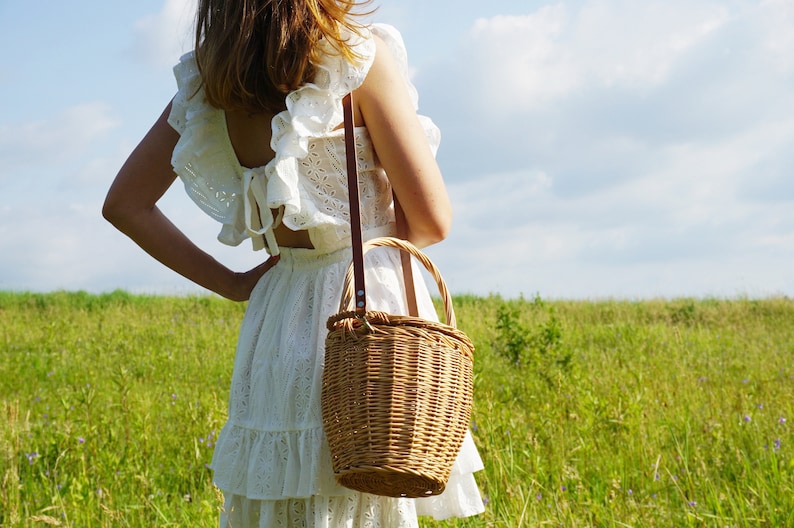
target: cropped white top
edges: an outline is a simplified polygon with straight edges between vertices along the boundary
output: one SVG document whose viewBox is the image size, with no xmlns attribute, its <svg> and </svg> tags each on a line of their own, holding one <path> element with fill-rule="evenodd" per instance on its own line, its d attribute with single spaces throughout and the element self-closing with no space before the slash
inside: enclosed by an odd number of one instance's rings
<svg viewBox="0 0 794 528">
<path fill-rule="evenodd" d="M 307 230 L 313 247 L 323 252 L 330 252 L 350 245 L 349 210 L 346 175 L 344 130 L 337 129 L 343 120 L 341 99 L 362 84 L 372 64 L 376 51 L 373 34 L 385 41 L 400 67 L 415 108 L 418 103 L 417 92 L 409 79 L 406 52 L 400 33 L 391 26 L 376 24 L 364 29 L 361 35 L 348 35 L 355 52 L 361 59 L 355 64 L 348 62 L 326 40 L 319 43 L 325 52 L 323 61 L 316 65 L 315 80 L 286 95 L 286 110 L 273 117 L 271 146 L 276 156 L 264 167 L 248 168 L 240 165 L 229 138 L 224 111 L 210 105 L 206 100 L 193 52 L 184 55 L 174 69 L 178 87 L 168 122 L 181 135 L 171 157 L 174 170 L 184 183 L 187 193 L 203 211 L 223 225 L 217 239 L 227 245 L 237 245 L 251 237 L 255 251 L 266 247 L 272 256 L 280 253 L 272 230 L 281 223 L 293 230 Z M 374 150 L 366 127 L 357 127 L 356 134 L 363 236 L 365 240 L 373 237 L 394 234 L 394 215 L 390 184 Z M 441 134 L 429 118 L 419 116 L 433 151 L 438 149 Z M 280 211 L 275 219 L 271 210 Z"/>
</svg>

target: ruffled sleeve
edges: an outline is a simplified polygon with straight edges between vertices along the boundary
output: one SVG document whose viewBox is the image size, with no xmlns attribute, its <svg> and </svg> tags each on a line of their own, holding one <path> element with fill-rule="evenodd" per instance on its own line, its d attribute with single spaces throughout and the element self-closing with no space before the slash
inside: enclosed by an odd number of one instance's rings
<svg viewBox="0 0 794 528">
<path fill-rule="evenodd" d="M 273 209 L 283 207 L 283 223 L 292 230 L 302 230 L 326 223 L 340 223 L 343 219 L 329 218 L 325 211 L 312 197 L 311 191 L 300 177 L 300 162 L 309 155 L 309 145 L 311 140 L 327 136 L 343 122 L 342 100 L 346 95 L 361 86 L 372 64 L 375 54 L 375 42 L 365 29 L 363 35 L 349 33 L 347 38 L 359 61 L 352 63 L 343 58 L 326 40 L 321 42 L 321 55 L 326 59 L 320 64 L 315 65 L 316 71 L 314 82 L 306 84 L 288 95 L 286 102 L 287 110 L 275 116 L 273 121 L 271 146 L 277 157 L 266 167 L 267 185 L 267 207 Z"/>
<path fill-rule="evenodd" d="M 276 116 L 273 125 L 272 149 L 277 153 L 273 164 L 268 166 L 268 208 L 284 207 L 283 223 L 292 230 L 303 230 L 324 222 L 333 225 L 345 224 L 348 220 L 337 217 L 329 217 L 323 208 L 311 199 L 311 192 L 299 178 L 300 161 L 307 156 L 310 140 L 327 135 L 343 122 L 341 101 L 344 96 L 361 86 L 375 58 L 376 45 L 371 35 L 376 35 L 384 41 L 396 60 L 415 110 L 418 110 L 418 93 L 410 79 L 405 45 L 399 32 L 392 26 L 384 24 L 375 24 L 362 30 L 364 34 L 348 34 L 348 42 L 353 42 L 352 47 L 359 58 L 359 62 L 352 64 L 340 57 L 326 41 L 322 43 L 327 47 L 325 56 L 329 59 L 318 66 L 315 82 L 304 86 L 289 95 L 287 99 L 287 110 Z M 426 116 L 418 116 L 434 154 L 437 150 L 440 142 L 440 132 L 434 123 Z"/>
<path fill-rule="evenodd" d="M 173 168 L 182 181 L 189 197 L 208 215 L 223 225 L 218 237 L 219 241 L 228 245 L 237 245 L 250 236 L 246 228 L 243 215 L 241 168 L 226 137 L 225 116 L 223 111 L 211 106 L 205 98 L 197 65 L 192 52 L 184 55 L 174 69 L 178 90 L 173 100 L 168 122 L 181 135 L 171 156 Z"/>
</svg>

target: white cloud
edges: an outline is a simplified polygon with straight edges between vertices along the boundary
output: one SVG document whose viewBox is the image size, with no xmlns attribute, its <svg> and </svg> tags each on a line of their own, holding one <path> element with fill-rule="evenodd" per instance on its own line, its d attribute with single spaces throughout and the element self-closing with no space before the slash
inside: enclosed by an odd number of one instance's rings
<svg viewBox="0 0 794 528">
<path fill-rule="evenodd" d="M 761 25 L 765 34 L 764 44 L 769 52 L 769 60 L 783 73 L 791 74 L 794 70 L 794 31 L 794 4 L 789 0 L 762 0 L 760 6 L 760 17 Z"/>
<path fill-rule="evenodd" d="M 103 102 L 91 102 L 70 107 L 49 120 L 36 121 L 14 124 L 0 124 L 0 176 L 8 177 L 23 167 L 59 166 L 65 162 L 77 159 L 95 142 L 120 125 L 109 105 Z"/>
<path fill-rule="evenodd" d="M 471 55 L 473 77 L 480 86 L 491 107 L 497 111 L 509 112 L 538 109 L 559 99 L 583 93 L 592 88 L 616 88 L 642 92 L 665 82 L 678 61 L 696 46 L 722 27 L 730 18 L 727 9 L 717 3 L 688 3 L 653 0 L 638 2 L 600 0 L 587 2 L 579 9 L 560 3 L 544 7 L 533 13 L 521 16 L 501 16 L 477 20 L 469 35 L 470 45 L 466 52 Z"/>
<path fill-rule="evenodd" d="M 193 29 L 197 0 L 166 0 L 160 12 L 146 16 L 138 21 L 135 25 L 135 37 L 134 52 L 156 68 L 170 68 L 174 63 L 174 58 L 193 48 Z"/>
<path fill-rule="evenodd" d="M 438 254 L 457 284 L 478 284 L 477 293 L 539 292 L 553 296 L 718 294 L 794 292 L 794 277 L 783 271 L 794 256 L 791 240 L 794 235 L 794 185 L 789 177 L 794 167 L 794 121 L 781 108 L 794 108 L 794 88 L 786 66 L 794 55 L 792 29 L 784 27 L 794 4 L 774 0 L 757 4 L 728 4 L 706 0 L 629 2 L 622 0 L 591 0 L 580 3 L 560 2 L 523 15 L 478 19 L 455 58 L 417 75 L 428 112 L 441 124 L 445 138 L 440 157 L 456 207 L 456 223 L 451 239 Z M 468 89 L 450 90 L 450 84 Z"/>
</svg>

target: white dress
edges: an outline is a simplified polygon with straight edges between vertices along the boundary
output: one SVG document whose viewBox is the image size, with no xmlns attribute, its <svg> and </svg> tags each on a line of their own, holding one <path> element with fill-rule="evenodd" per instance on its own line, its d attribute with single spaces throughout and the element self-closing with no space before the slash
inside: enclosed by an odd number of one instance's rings
<svg viewBox="0 0 794 528">
<path fill-rule="evenodd" d="M 265 274 L 253 290 L 240 331 L 231 387 L 228 419 L 217 440 L 212 461 L 215 483 L 226 495 L 221 527 L 417 528 L 417 515 L 430 515 L 438 519 L 476 515 L 484 508 L 473 474 L 483 466 L 472 439 L 468 434 L 444 494 L 423 499 L 395 499 L 364 494 L 345 489 L 335 482 L 322 425 L 320 394 L 327 317 L 338 311 L 343 277 L 351 257 L 343 130 L 335 130 L 342 121 L 341 98 L 362 84 L 376 53 L 372 33 L 384 39 L 402 68 L 406 84 L 416 105 L 417 95 L 407 76 L 405 49 L 399 33 L 391 26 L 373 25 L 361 36 L 349 35 L 361 62 L 351 65 L 324 42 L 326 53 L 313 82 L 287 95 L 287 110 L 273 118 L 272 147 L 277 156 L 267 166 L 251 169 L 240 166 L 229 141 L 224 112 L 206 103 L 193 53 L 184 55 L 174 70 L 178 85 L 168 122 L 181 134 L 171 160 L 189 195 L 206 212 L 222 224 L 219 241 L 235 246 L 250 237 L 255 248 L 282 255 L 277 265 Z M 376 157 L 366 129 L 356 128 L 361 191 L 363 238 L 394 234 L 394 216 L 389 182 Z M 405 313 L 398 252 L 383 247 L 367 254 L 368 309 Z M 278 221 L 295 230 L 308 230 L 314 249 L 278 248 L 272 233 Z M 435 311 L 423 281 L 416 283 L 420 316 L 436 319 Z M 429 119 L 419 116 L 435 151 L 439 142 L 438 130 Z M 282 211 L 275 220 L 269 210 Z"/>
</svg>

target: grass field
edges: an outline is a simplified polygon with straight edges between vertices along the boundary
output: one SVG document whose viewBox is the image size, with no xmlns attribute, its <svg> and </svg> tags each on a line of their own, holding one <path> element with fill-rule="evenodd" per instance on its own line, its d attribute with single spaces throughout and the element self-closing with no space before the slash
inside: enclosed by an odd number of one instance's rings
<svg viewBox="0 0 794 528">
<path fill-rule="evenodd" d="M 794 299 L 771 299 L 567 302 L 462 296 L 455 299 L 459 323 L 477 345 L 473 433 L 487 467 L 477 478 L 488 506 L 485 515 L 464 521 L 423 523 L 425 527 L 536 526 L 589 527 L 703 526 L 716 527 L 794 527 Z M 173 298 L 134 296 L 119 292 L 110 295 L 0 293 L 0 526 L 40 526 L 107 527 L 216 526 L 221 499 L 208 470 L 214 439 L 224 420 L 235 338 L 245 306 L 210 297 Z"/>
</svg>

